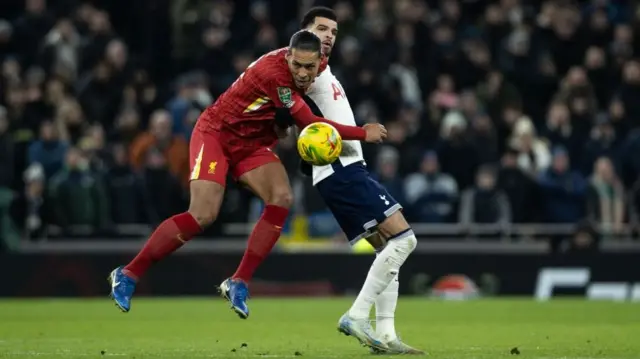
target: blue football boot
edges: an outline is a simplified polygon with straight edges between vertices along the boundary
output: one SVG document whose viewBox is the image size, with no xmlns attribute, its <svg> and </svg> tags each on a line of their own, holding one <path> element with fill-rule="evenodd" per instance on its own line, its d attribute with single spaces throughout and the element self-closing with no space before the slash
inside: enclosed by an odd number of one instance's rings
<svg viewBox="0 0 640 359">
<path fill-rule="evenodd" d="M 121 311 L 126 312 L 130 311 L 132 296 L 135 290 L 136 283 L 134 279 L 128 276 L 123 273 L 123 267 L 118 267 L 109 274 L 108 280 L 111 286 L 110 296 L 114 301 L 116 305 Z"/>
<path fill-rule="evenodd" d="M 231 309 L 242 319 L 247 319 L 249 315 L 249 309 L 246 303 L 249 293 L 248 288 L 246 283 L 240 280 L 234 280 L 229 278 L 222 282 L 219 288 L 220 293 L 231 305 Z"/>
</svg>

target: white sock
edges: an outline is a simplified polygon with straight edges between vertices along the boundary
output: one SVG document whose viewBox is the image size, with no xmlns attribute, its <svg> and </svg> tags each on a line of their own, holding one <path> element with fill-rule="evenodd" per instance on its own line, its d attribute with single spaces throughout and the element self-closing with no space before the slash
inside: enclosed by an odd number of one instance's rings
<svg viewBox="0 0 640 359">
<path fill-rule="evenodd" d="M 417 240 L 412 230 L 408 230 L 392 238 L 391 237 L 386 246 L 375 259 L 369 271 L 364 284 L 361 290 L 349 311 L 349 315 L 355 319 L 364 319 L 369 318 L 371 308 L 377 298 L 389 285 L 398 273 L 400 268 L 410 254 L 415 248 L 417 244 Z"/>
<path fill-rule="evenodd" d="M 396 276 L 382 293 L 375 299 L 376 317 L 376 334 L 386 342 L 392 341 L 398 337 L 395 330 L 395 312 L 398 300 L 399 275 Z"/>
</svg>

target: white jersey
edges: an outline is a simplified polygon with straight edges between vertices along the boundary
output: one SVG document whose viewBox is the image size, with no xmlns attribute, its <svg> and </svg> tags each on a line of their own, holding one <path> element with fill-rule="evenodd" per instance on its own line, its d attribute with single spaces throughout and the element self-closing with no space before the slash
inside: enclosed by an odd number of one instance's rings
<svg viewBox="0 0 640 359">
<path fill-rule="evenodd" d="M 329 66 L 315 80 L 306 94 L 316 105 L 321 112 L 323 117 L 343 125 L 356 126 L 354 115 L 344 91 L 340 83 L 332 73 Z M 362 147 L 360 141 L 354 140 L 350 141 L 343 141 L 343 147 L 342 152 L 338 160 L 344 166 L 360 161 L 364 161 Z M 324 166 L 313 166 L 313 185 L 332 175 L 335 171 L 331 164 Z"/>
</svg>

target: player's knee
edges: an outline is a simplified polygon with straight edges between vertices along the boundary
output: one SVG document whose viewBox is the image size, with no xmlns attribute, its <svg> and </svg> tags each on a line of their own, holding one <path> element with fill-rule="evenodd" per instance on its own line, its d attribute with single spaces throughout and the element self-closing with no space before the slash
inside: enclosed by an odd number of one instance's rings
<svg viewBox="0 0 640 359">
<path fill-rule="evenodd" d="M 293 204 L 293 196 L 291 188 L 283 188 L 273 191 L 270 197 L 267 202 L 270 204 L 285 208 L 291 208 Z"/>
<path fill-rule="evenodd" d="M 216 210 L 200 208 L 193 208 L 189 207 L 189 212 L 194 218 L 201 228 L 205 228 L 211 225 L 216 220 L 218 215 L 218 211 Z"/>
<path fill-rule="evenodd" d="M 417 246 L 417 239 L 412 229 L 410 227 L 406 229 L 389 238 L 389 243 L 393 243 L 394 249 L 399 252 L 401 252 L 406 255 L 408 255 L 414 251 Z"/>
<path fill-rule="evenodd" d="M 388 239 L 393 237 L 400 233 L 404 232 L 411 229 L 410 225 L 406 220 L 401 212 L 397 211 L 387 218 L 378 226 L 378 230 L 384 238 Z"/>
<path fill-rule="evenodd" d="M 218 217 L 218 207 L 212 205 L 208 205 L 201 200 L 196 201 L 191 201 L 191 205 L 189 207 L 189 212 L 200 226 L 201 228 L 205 228 L 211 225 Z"/>
<path fill-rule="evenodd" d="M 417 245 L 417 240 L 412 230 L 409 229 L 404 232 L 400 233 L 394 237 L 390 238 L 387 244 L 387 249 L 392 253 L 389 258 L 390 261 L 394 262 L 394 265 L 401 266 L 408 257 L 415 249 Z"/>
<path fill-rule="evenodd" d="M 413 233 L 411 230 L 412 235 L 405 238 L 406 243 L 405 245 L 408 251 L 409 252 L 413 252 L 417 246 L 417 239 Z"/>
<path fill-rule="evenodd" d="M 217 218 L 219 213 L 224 191 L 223 187 L 215 183 L 201 181 L 203 182 L 191 182 L 191 199 L 188 212 L 190 213 L 202 228 L 205 228 L 212 224 Z"/>
</svg>

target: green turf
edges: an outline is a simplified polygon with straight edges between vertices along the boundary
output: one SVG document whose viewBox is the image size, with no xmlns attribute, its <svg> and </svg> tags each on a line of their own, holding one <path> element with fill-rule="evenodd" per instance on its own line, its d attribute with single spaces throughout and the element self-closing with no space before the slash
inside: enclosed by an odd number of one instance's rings
<svg viewBox="0 0 640 359">
<path fill-rule="evenodd" d="M 122 314 L 108 300 L 22 300 L 0 301 L 0 358 L 93 358 L 108 357 L 135 358 L 264 358 L 292 357 L 311 358 L 372 358 L 354 339 L 336 333 L 336 320 L 349 307 L 350 299 L 257 299 L 250 301 L 252 312 L 250 319 L 244 321 L 237 318 L 219 298 L 205 299 L 136 299 L 131 313 Z M 541 303 L 525 300 L 487 300 L 472 302 L 436 302 L 423 299 L 401 299 L 397 320 L 397 328 L 407 343 L 428 350 L 431 358 L 446 359 L 517 358 L 509 352 L 517 346 L 520 358 L 582 358 L 640 358 L 640 307 L 636 304 L 574 301 L 560 301 Z"/>
</svg>

